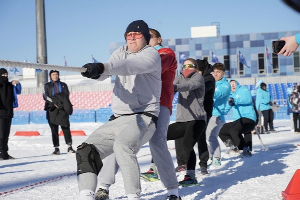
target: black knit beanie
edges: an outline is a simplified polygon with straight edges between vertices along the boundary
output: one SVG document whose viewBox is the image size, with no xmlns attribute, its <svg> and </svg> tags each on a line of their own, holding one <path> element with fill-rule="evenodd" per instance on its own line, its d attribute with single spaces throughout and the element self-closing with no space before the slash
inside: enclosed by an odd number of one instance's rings
<svg viewBox="0 0 300 200">
<path fill-rule="evenodd" d="M 197 62 L 197 66 L 198 70 L 203 72 L 205 69 L 205 60 L 203 60 L 197 59 L 196 62 Z"/>
<path fill-rule="evenodd" d="M 1 76 L 6 73 L 8 73 L 6 69 L 4 68 L 0 68 L 0 76 Z"/>
<path fill-rule="evenodd" d="M 148 44 L 149 44 L 150 38 L 149 28 L 147 24 L 148 23 L 146 23 L 142 20 L 138 20 L 131 22 L 126 29 L 126 30 L 125 34 L 131 32 L 141 32 L 145 38 L 145 39 L 147 43 Z"/>
<path fill-rule="evenodd" d="M 51 74 L 55 72 L 57 72 L 59 76 L 59 71 L 55 70 L 50 70 L 49 75 L 51 78 Z"/>
</svg>

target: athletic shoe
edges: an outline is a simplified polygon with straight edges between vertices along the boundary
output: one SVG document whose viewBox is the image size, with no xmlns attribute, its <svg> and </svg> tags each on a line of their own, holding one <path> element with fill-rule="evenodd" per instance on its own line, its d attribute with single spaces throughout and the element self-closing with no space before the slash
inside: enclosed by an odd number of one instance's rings
<svg viewBox="0 0 300 200">
<path fill-rule="evenodd" d="M 221 159 L 216 157 L 214 157 L 212 163 L 213 166 L 218 167 L 216 166 L 221 166 Z"/>
<path fill-rule="evenodd" d="M 240 152 L 240 151 L 237 147 L 233 147 L 235 148 L 232 148 L 225 153 L 229 154 L 239 154 Z"/>
<path fill-rule="evenodd" d="M 60 152 L 59 148 L 55 148 L 55 151 L 51 154 L 56 155 L 60 155 Z"/>
<path fill-rule="evenodd" d="M 245 147 L 244 146 L 243 151 L 241 155 L 241 157 L 251 157 L 252 155 L 251 151 L 249 147 Z"/>
<path fill-rule="evenodd" d="M 158 175 L 158 174 L 154 172 L 152 168 L 150 168 L 147 172 L 143 173 L 141 173 L 141 177 L 146 180 L 152 182 L 157 181 L 159 180 Z"/>
<path fill-rule="evenodd" d="M 279 132 L 274 129 L 270 129 L 269 132 L 274 133 L 276 133 Z"/>
<path fill-rule="evenodd" d="M 211 165 L 213 161 L 213 157 L 210 157 L 207 162 L 207 166 L 210 166 Z M 200 163 L 199 162 L 199 164 L 200 164 Z"/>
<path fill-rule="evenodd" d="M 176 172 L 186 171 L 186 165 L 179 165 L 181 166 L 177 166 L 175 169 Z"/>
<path fill-rule="evenodd" d="M 99 188 L 95 195 L 95 200 L 105 200 L 109 199 L 109 191 L 101 188 Z"/>
<path fill-rule="evenodd" d="M 201 168 L 200 166 L 200 171 L 202 175 L 207 175 L 208 173 L 207 167 L 202 166 Z"/>
<path fill-rule="evenodd" d="M 185 175 L 185 178 L 181 181 L 179 182 L 179 186 L 186 187 L 197 185 L 199 185 L 197 180 L 196 178 L 192 178 L 188 175 Z"/>
<path fill-rule="evenodd" d="M 68 147 L 68 151 L 67 149 L 68 154 L 75 153 L 75 149 L 74 151 L 72 147 Z"/>
<path fill-rule="evenodd" d="M 168 200 L 181 200 L 181 199 L 180 195 L 178 198 L 176 195 L 169 195 L 171 196 L 167 196 L 167 197 L 163 199 Z"/>
</svg>

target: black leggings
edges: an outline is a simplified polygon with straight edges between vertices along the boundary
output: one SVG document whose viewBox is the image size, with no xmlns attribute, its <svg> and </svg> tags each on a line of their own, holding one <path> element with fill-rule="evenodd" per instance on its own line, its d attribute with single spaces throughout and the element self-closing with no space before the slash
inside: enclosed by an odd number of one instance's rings
<svg viewBox="0 0 300 200">
<path fill-rule="evenodd" d="M 204 120 L 193 120 L 195 121 L 183 122 L 176 122 L 170 125 L 169 124 L 167 135 L 167 140 L 175 140 L 179 138 L 183 138 L 183 149 L 185 153 L 185 155 L 187 166 L 187 170 L 195 170 L 196 164 L 196 155 L 194 150 L 194 146 L 203 133 L 205 135 L 206 123 Z M 207 147 L 206 140 L 204 140 L 203 145 Z"/>
<path fill-rule="evenodd" d="M 224 124 L 220 131 L 219 136 L 224 143 L 227 139 L 231 140 L 240 150 L 243 150 L 243 147 L 248 147 L 252 150 L 252 136 L 251 131 L 254 129 L 255 125 L 255 121 L 252 120 L 248 118 L 240 118 L 238 120 Z M 244 138 L 243 136 L 242 134 L 244 134 Z"/>
</svg>

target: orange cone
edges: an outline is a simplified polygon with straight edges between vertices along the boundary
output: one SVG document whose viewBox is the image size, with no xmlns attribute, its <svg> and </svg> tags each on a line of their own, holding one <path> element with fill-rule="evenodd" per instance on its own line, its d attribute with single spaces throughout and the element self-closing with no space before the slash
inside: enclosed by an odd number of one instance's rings
<svg viewBox="0 0 300 200">
<path fill-rule="evenodd" d="M 285 191 L 282 191 L 282 196 L 284 200 L 300 200 L 300 169 L 297 169 L 294 175 L 288 185 Z"/>
<path fill-rule="evenodd" d="M 85 132 L 82 130 L 72 130 L 71 133 L 72 136 L 86 136 Z M 63 131 L 60 131 L 59 136 L 63 136 Z"/>
<path fill-rule="evenodd" d="M 40 135 L 38 131 L 17 131 L 15 134 L 15 136 L 39 136 Z"/>
</svg>

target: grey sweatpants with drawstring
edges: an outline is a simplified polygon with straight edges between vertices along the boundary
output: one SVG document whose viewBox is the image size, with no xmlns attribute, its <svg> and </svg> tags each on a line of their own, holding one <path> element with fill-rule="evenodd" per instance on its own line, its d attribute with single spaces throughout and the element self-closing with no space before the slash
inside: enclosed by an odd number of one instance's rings
<svg viewBox="0 0 300 200">
<path fill-rule="evenodd" d="M 154 123 L 151 117 L 141 114 L 136 114 L 132 115 L 127 115 L 119 117 L 106 123 L 93 132 L 84 143 L 93 144 L 97 150 L 102 160 L 113 153 L 114 153 L 117 161 L 121 169 L 125 187 L 126 194 L 136 194 L 141 192 L 140 175 L 139 167 L 136 155 L 140 149 L 142 145 L 148 142 L 152 136 L 156 128 Z M 89 172 L 78 175 L 78 181 L 79 191 L 86 190 L 90 190 L 95 191 L 97 186 L 97 175 Z"/>
<path fill-rule="evenodd" d="M 155 132 L 149 142 L 150 149 L 153 159 L 158 171 L 161 180 L 164 185 L 167 189 L 174 189 L 178 188 L 178 183 L 175 170 L 173 161 L 167 145 L 167 131 L 170 121 L 170 109 L 164 106 L 160 106 L 160 112 L 158 117 L 157 128 Z M 118 170 L 118 163 L 117 163 L 114 155 L 110 155 L 110 156 L 106 158 L 103 162 L 103 167 L 99 175 L 99 183 L 100 187 L 107 188 L 111 186 L 111 185 L 115 183 L 115 175 Z"/>
</svg>

